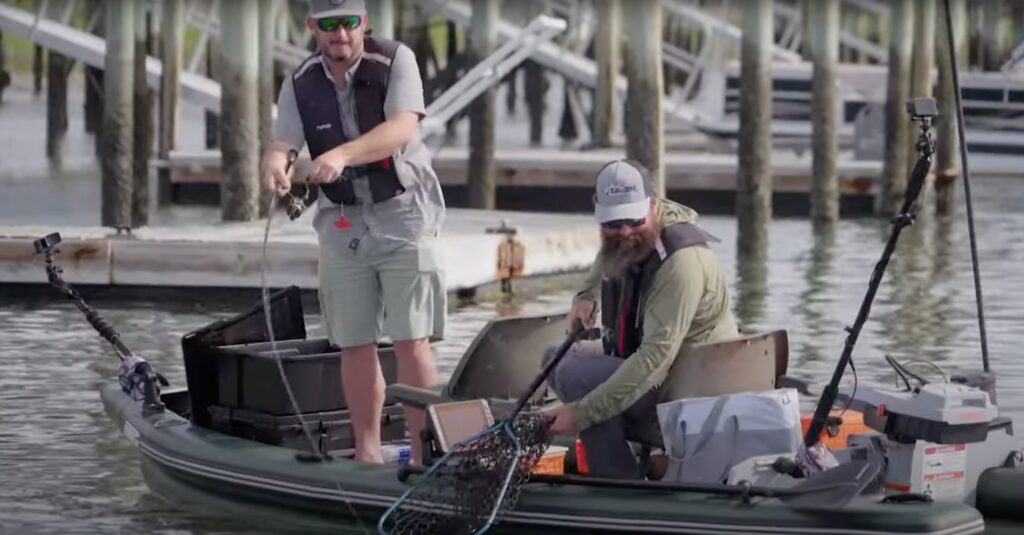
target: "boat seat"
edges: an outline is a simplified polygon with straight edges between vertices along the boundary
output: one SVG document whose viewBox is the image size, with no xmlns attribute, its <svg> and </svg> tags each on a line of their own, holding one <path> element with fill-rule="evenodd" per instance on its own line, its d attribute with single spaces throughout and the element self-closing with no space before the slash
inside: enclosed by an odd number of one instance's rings
<svg viewBox="0 0 1024 535">
<path fill-rule="evenodd" d="M 752 334 L 718 342 L 693 345 L 684 349 L 676 359 L 658 393 L 658 402 L 662 403 L 688 398 L 718 396 L 743 392 L 771 390 L 775 388 L 779 378 L 785 375 L 788 365 L 788 335 L 784 329 L 769 332 Z M 627 431 L 627 439 L 641 445 L 641 474 L 647 474 L 647 461 L 653 448 L 663 448 L 663 441 L 656 414 L 652 414 L 650 420 L 631 426 Z"/>
</svg>

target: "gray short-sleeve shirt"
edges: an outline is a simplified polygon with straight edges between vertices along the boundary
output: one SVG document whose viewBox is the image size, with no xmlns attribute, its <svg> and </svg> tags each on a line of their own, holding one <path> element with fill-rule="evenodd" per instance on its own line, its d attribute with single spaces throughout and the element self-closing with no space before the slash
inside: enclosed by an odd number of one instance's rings
<svg viewBox="0 0 1024 535">
<path fill-rule="evenodd" d="M 332 232 L 332 223 L 342 211 L 356 229 L 361 229 L 382 247 L 388 248 L 437 236 L 444 219 L 445 205 L 439 182 L 431 164 L 430 153 L 417 131 L 412 140 L 397 152 L 396 164 L 405 167 L 399 171 L 407 191 L 396 197 L 380 203 L 373 203 L 366 178 L 356 179 L 353 184 L 359 205 L 341 207 L 320 194 L 317 218 L 314 223 L 321 234 L 321 243 L 330 243 L 323 234 Z M 421 78 L 413 50 L 400 44 L 392 61 L 387 92 L 384 105 L 385 118 L 389 119 L 399 112 L 410 111 L 418 114 L 421 119 L 426 116 Z M 284 81 L 278 100 L 278 113 L 273 132 L 274 139 L 301 149 L 305 144 L 304 132 L 291 76 Z M 355 112 L 355 99 L 349 83 L 362 58 L 347 73 L 345 87 L 335 86 L 342 126 L 347 138 L 354 139 L 359 136 Z M 324 73 L 334 81 L 325 65 Z"/>
</svg>

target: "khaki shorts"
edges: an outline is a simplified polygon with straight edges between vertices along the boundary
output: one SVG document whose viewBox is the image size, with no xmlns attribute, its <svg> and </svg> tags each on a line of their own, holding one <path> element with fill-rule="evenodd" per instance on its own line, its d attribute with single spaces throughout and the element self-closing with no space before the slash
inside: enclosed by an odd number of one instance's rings
<svg viewBox="0 0 1024 535">
<path fill-rule="evenodd" d="M 344 348 L 379 342 L 384 334 L 393 341 L 427 338 L 438 340 L 444 337 L 447 300 L 442 264 L 436 240 L 426 239 L 416 243 L 383 249 L 376 247 L 371 238 L 363 236 L 357 248 L 341 247 L 321 243 L 319 259 L 319 298 L 328 337 L 332 344 Z"/>
</svg>

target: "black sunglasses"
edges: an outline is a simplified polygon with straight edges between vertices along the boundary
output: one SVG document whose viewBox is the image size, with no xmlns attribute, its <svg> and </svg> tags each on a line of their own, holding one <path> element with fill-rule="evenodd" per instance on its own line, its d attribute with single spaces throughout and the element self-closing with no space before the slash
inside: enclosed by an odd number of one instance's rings
<svg viewBox="0 0 1024 535">
<path fill-rule="evenodd" d="M 617 230 L 625 226 L 632 228 L 636 228 L 644 224 L 646 217 L 645 218 L 635 219 L 619 219 L 601 223 L 601 227 L 607 230 Z"/>
<path fill-rule="evenodd" d="M 348 16 L 330 17 L 321 18 L 316 20 L 319 29 L 326 32 L 335 32 L 340 26 L 347 30 L 351 30 L 359 27 L 362 22 L 362 17 L 358 15 L 346 15 Z"/>
</svg>

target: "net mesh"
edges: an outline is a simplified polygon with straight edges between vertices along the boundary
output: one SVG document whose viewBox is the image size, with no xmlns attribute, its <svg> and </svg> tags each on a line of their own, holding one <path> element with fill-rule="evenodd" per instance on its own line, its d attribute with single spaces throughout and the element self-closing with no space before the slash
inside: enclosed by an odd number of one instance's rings
<svg viewBox="0 0 1024 535">
<path fill-rule="evenodd" d="M 512 422 L 493 427 L 478 437 L 454 448 L 415 483 L 410 492 L 397 502 L 381 521 L 382 532 L 392 534 L 471 534 L 487 528 L 515 506 L 522 488 L 529 478 L 531 471 L 546 450 L 551 440 L 550 419 L 539 413 L 519 413 Z"/>
</svg>

